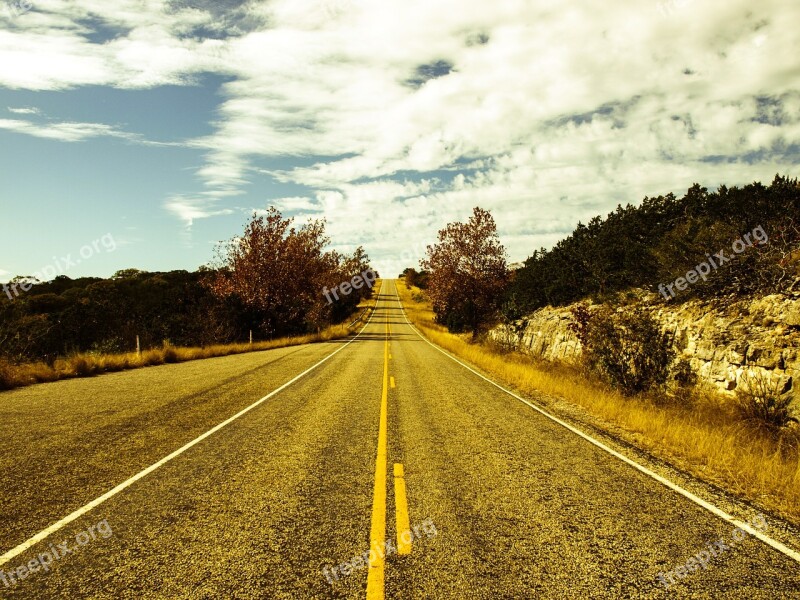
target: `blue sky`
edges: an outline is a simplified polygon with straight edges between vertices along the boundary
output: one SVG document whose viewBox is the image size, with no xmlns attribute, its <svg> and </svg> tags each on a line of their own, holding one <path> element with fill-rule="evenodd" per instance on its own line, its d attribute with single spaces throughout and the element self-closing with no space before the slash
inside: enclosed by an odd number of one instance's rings
<svg viewBox="0 0 800 600">
<path fill-rule="evenodd" d="M 466 219 L 477 204 L 493 212 L 511 261 L 518 261 L 569 233 L 578 222 L 649 195 L 685 191 L 694 181 L 710 187 L 771 180 L 775 173 L 797 176 L 800 152 L 800 40 L 796 31 L 800 10 L 796 2 L 766 0 L 753 12 L 750 1 L 684 0 L 615 3 L 522 1 L 338 0 L 203 1 L 199 0 L 18 0 L 0 5 L 0 210 L 5 228 L 0 240 L 0 280 L 35 272 L 105 236 L 114 236 L 114 251 L 103 248 L 67 270 L 67 276 L 106 276 L 129 266 L 148 270 L 193 269 L 212 260 L 215 243 L 238 234 L 249 215 L 273 205 L 297 219 L 326 218 L 334 247 L 346 252 L 362 244 L 380 270 L 393 274 L 416 261 L 446 222 Z"/>
</svg>

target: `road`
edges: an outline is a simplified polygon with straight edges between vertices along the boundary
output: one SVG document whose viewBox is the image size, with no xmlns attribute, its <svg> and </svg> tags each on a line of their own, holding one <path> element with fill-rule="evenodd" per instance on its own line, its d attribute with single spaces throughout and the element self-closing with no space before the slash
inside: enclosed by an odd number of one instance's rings
<svg viewBox="0 0 800 600">
<path fill-rule="evenodd" d="M 156 367 L 26 388 L 0 394 L 0 554 L 0 598 L 489 598 L 800 598 L 800 564 L 577 435 L 467 369 L 421 338 L 405 319 L 392 281 L 384 281 L 372 320 L 355 339 Z M 34 538 L 28 549 L 14 550 Z"/>
</svg>

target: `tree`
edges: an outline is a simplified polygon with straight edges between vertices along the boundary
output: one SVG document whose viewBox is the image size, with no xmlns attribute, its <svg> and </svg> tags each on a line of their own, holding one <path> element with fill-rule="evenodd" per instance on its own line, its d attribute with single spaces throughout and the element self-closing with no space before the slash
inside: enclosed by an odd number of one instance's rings
<svg viewBox="0 0 800 600">
<path fill-rule="evenodd" d="M 127 269 L 119 270 L 112 275 L 111 279 L 119 279 L 134 278 L 147 273 L 146 271 L 141 270 L 134 268 L 129 268 Z"/>
<path fill-rule="evenodd" d="M 401 278 L 405 280 L 407 286 L 414 286 L 420 289 L 426 289 L 429 273 L 423 270 L 419 272 L 411 267 L 407 267 L 400 275 Z"/>
<path fill-rule="evenodd" d="M 564 305 L 589 296 L 605 298 L 630 288 L 644 288 L 656 292 L 659 285 L 676 279 L 720 249 L 727 249 L 728 255 L 734 241 L 759 228 L 769 237 L 769 243 L 759 242 L 725 266 L 725 270 L 691 286 L 680 299 L 720 297 L 731 294 L 791 292 L 800 286 L 800 182 L 777 175 L 769 187 L 756 182 L 740 188 L 721 186 L 713 193 L 695 183 L 680 199 L 673 195 L 646 197 L 639 206 L 619 206 L 604 219 L 596 216 L 586 225 L 579 223 L 573 232 L 550 249 L 536 250 L 527 260 L 510 287 L 508 302 L 517 307 L 507 312 L 516 314 L 518 308 L 529 312 L 546 305 Z"/>
<path fill-rule="evenodd" d="M 324 251 L 330 240 L 325 235 L 325 222 L 316 220 L 297 228 L 292 227 L 292 219 L 284 219 L 276 208 L 271 207 L 264 216 L 254 215 L 246 225 L 244 234 L 231 240 L 218 248 L 216 271 L 209 284 L 219 298 L 232 298 L 242 304 L 249 313 L 250 327 L 270 336 L 308 331 L 352 309 L 369 289 L 348 295 L 335 304 L 326 303 L 322 290 L 339 284 L 369 267 L 367 254 L 359 247 L 352 256 L 345 256 L 333 251 Z"/>
<path fill-rule="evenodd" d="M 488 211 L 476 206 L 468 223 L 451 223 L 438 232 L 438 243 L 427 247 L 427 257 L 420 262 L 421 267 L 429 272 L 427 286 L 437 320 L 446 324 L 451 331 L 471 330 L 474 339 L 485 325 L 496 315 L 508 278 L 505 250 L 498 238 L 495 221 Z"/>
</svg>

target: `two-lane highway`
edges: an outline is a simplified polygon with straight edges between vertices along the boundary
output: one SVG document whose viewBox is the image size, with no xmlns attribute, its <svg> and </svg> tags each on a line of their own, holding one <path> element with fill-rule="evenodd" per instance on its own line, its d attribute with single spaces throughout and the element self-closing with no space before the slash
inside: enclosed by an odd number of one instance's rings
<svg viewBox="0 0 800 600">
<path fill-rule="evenodd" d="M 393 282 L 385 280 L 372 319 L 356 339 L 154 368 L 33 387 L 0 394 L 0 507 L 1 598 L 655 598 L 800 598 L 800 564 L 748 534 L 736 543 L 729 523 L 524 404 L 430 345 L 406 322 Z M 675 570 L 719 539 L 729 542 L 700 567 L 675 576 Z M 68 515 L 75 516 L 62 526 L 52 526 Z"/>
</svg>

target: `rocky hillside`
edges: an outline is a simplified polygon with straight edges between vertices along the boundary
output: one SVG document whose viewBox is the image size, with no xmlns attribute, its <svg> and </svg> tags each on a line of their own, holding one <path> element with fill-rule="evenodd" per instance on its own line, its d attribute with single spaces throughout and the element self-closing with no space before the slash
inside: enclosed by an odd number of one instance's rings
<svg viewBox="0 0 800 600">
<path fill-rule="evenodd" d="M 635 302 L 650 312 L 670 336 L 679 355 L 687 360 L 700 380 L 712 383 L 722 391 L 732 393 L 741 382 L 742 374 L 748 370 L 780 380 L 783 391 L 789 391 L 800 374 L 800 294 L 766 296 L 752 299 L 727 302 L 694 300 L 679 304 L 667 304 L 655 294 L 641 294 Z M 560 308 L 545 307 L 522 319 L 493 330 L 489 336 L 498 342 L 546 360 L 578 361 L 581 354 L 581 343 L 567 327 L 572 320 L 571 309 L 575 304 Z"/>
</svg>

